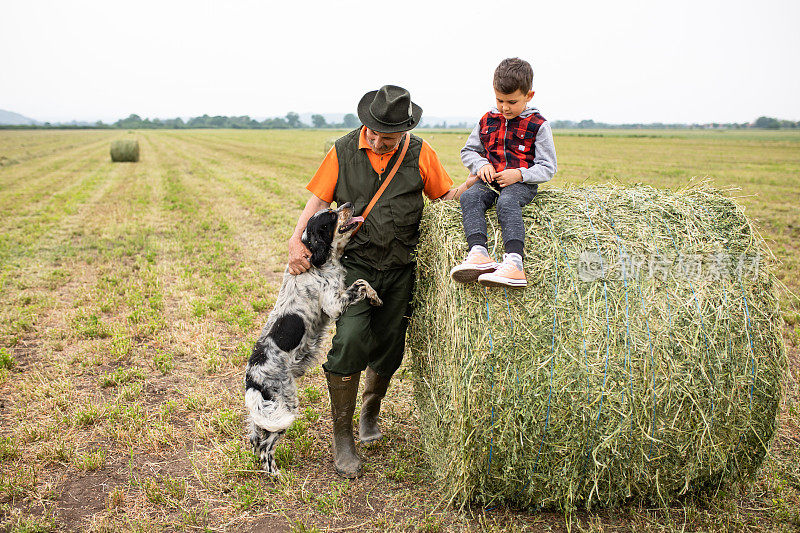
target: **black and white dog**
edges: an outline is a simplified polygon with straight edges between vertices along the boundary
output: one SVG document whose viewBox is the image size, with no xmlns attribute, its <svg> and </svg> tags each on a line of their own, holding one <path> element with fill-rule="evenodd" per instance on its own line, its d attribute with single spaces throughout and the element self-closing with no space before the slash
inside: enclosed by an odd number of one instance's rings
<svg viewBox="0 0 800 533">
<path fill-rule="evenodd" d="M 280 475 L 273 456 L 279 440 L 298 415 L 298 402 L 295 380 L 317 363 L 321 347 L 331 323 L 349 306 L 366 298 L 371 305 L 380 306 L 382 302 L 372 287 L 361 278 L 345 289 L 344 284 L 345 271 L 339 260 L 347 243 L 363 218 L 352 216 L 354 207 L 348 202 L 335 210 L 329 209 L 321 210 L 311 217 L 303 234 L 302 241 L 311 252 L 311 268 L 300 275 L 291 275 L 287 270 L 275 305 L 256 343 L 246 369 L 245 380 L 245 404 L 249 410 L 250 428 L 250 441 L 264 468 L 270 475 Z"/>
</svg>

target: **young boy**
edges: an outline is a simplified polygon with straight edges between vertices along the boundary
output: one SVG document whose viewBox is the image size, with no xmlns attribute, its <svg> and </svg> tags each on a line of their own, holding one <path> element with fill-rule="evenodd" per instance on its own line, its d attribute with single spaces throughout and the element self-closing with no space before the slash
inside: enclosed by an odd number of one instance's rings
<svg viewBox="0 0 800 533">
<path fill-rule="evenodd" d="M 458 282 L 465 283 L 477 281 L 485 286 L 525 287 L 527 283 L 523 269 L 524 227 L 521 208 L 532 201 L 537 192 L 538 184 L 549 181 L 557 170 L 556 157 L 551 128 L 546 120 L 535 107 L 527 107 L 534 94 L 532 87 L 533 72 L 529 63 L 518 58 L 504 59 L 494 72 L 493 84 L 497 106 L 483 116 L 470 135 L 461 153 L 462 162 L 479 181 L 461 195 L 462 219 L 469 251 L 466 260 L 451 270 L 451 277 Z M 502 263 L 498 264 L 489 255 L 487 248 L 487 231 L 485 213 L 496 202 L 497 215 L 502 231 L 505 252 Z"/>
</svg>

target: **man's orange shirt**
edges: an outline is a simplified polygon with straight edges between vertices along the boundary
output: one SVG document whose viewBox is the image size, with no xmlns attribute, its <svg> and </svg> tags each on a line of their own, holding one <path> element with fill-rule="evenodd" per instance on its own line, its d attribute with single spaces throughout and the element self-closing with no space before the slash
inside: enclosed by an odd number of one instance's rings
<svg viewBox="0 0 800 533">
<path fill-rule="evenodd" d="M 447 193 L 454 183 L 441 164 L 436 153 L 427 142 L 423 141 L 420 153 L 419 162 L 420 174 L 423 181 L 423 189 L 426 196 L 431 199 L 436 199 Z M 338 179 L 339 168 L 335 145 L 327 154 L 314 176 L 306 187 L 309 191 L 322 200 L 329 203 L 333 201 L 334 192 Z M 359 141 L 359 149 L 364 149 L 375 172 L 381 175 L 387 170 L 386 166 L 399 147 L 388 153 L 379 155 L 373 152 L 366 140 L 364 127 L 362 126 Z"/>
</svg>

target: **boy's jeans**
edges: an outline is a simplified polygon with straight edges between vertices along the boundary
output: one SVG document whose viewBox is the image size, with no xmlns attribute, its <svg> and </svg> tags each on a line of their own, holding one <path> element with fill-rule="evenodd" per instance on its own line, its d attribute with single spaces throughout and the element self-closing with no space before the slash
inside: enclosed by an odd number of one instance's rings
<svg viewBox="0 0 800 533">
<path fill-rule="evenodd" d="M 525 232 L 521 207 L 531 202 L 537 193 L 538 185 L 518 182 L 505 187 L 498 191 L 483 181 L 479 181 L 461 195 L 460 202 L 462 209 L 462 220 L 469 249 L 476 244 L 486 246 L 487 240 L 487 227 L 485 213 L 496 202 L 496 212 L 502 231 L 503 240 L 506 253 L 522 253 Z"/>
</svg>

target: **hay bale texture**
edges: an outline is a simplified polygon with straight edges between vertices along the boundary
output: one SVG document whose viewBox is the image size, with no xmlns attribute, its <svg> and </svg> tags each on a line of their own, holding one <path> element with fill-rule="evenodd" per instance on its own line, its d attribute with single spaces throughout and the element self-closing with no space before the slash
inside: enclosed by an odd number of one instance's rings
<svg viewBox="0 0 800 533">
<path fill-rule="evenodd" d="M 775 430 L 786 358 L 766 248 L 739 206 L 725 194 L 703 186 L 670 192 L 649 187 L 596 186 L 591 188 L 542 191 L 525 210 L 527 289 L 519 290 L 455 284 L 448 276 L 450 268 L 465 257 L 466 247 L 457 202 L 428 204 L 423 217 L 414 314 L 408 335 L 424 444 L 433 467 L 455 501 L 571 509 L 596 505 L 611 506 L 631 500 L 663 504 L 686 492 L 717 488 L 721 482 L 752 476 L 764 458 Z M 492 208 L 489 213 L 489 247 L 502 256 L 500 230 Z"/>
<path fill-rule="evenodd" d="M 111 143 L 110 153 L 112 162 L 139 162 L 139 144 L 137 140 L 125 139 L 127 140 L 118 140 Z"/>
</svg>

